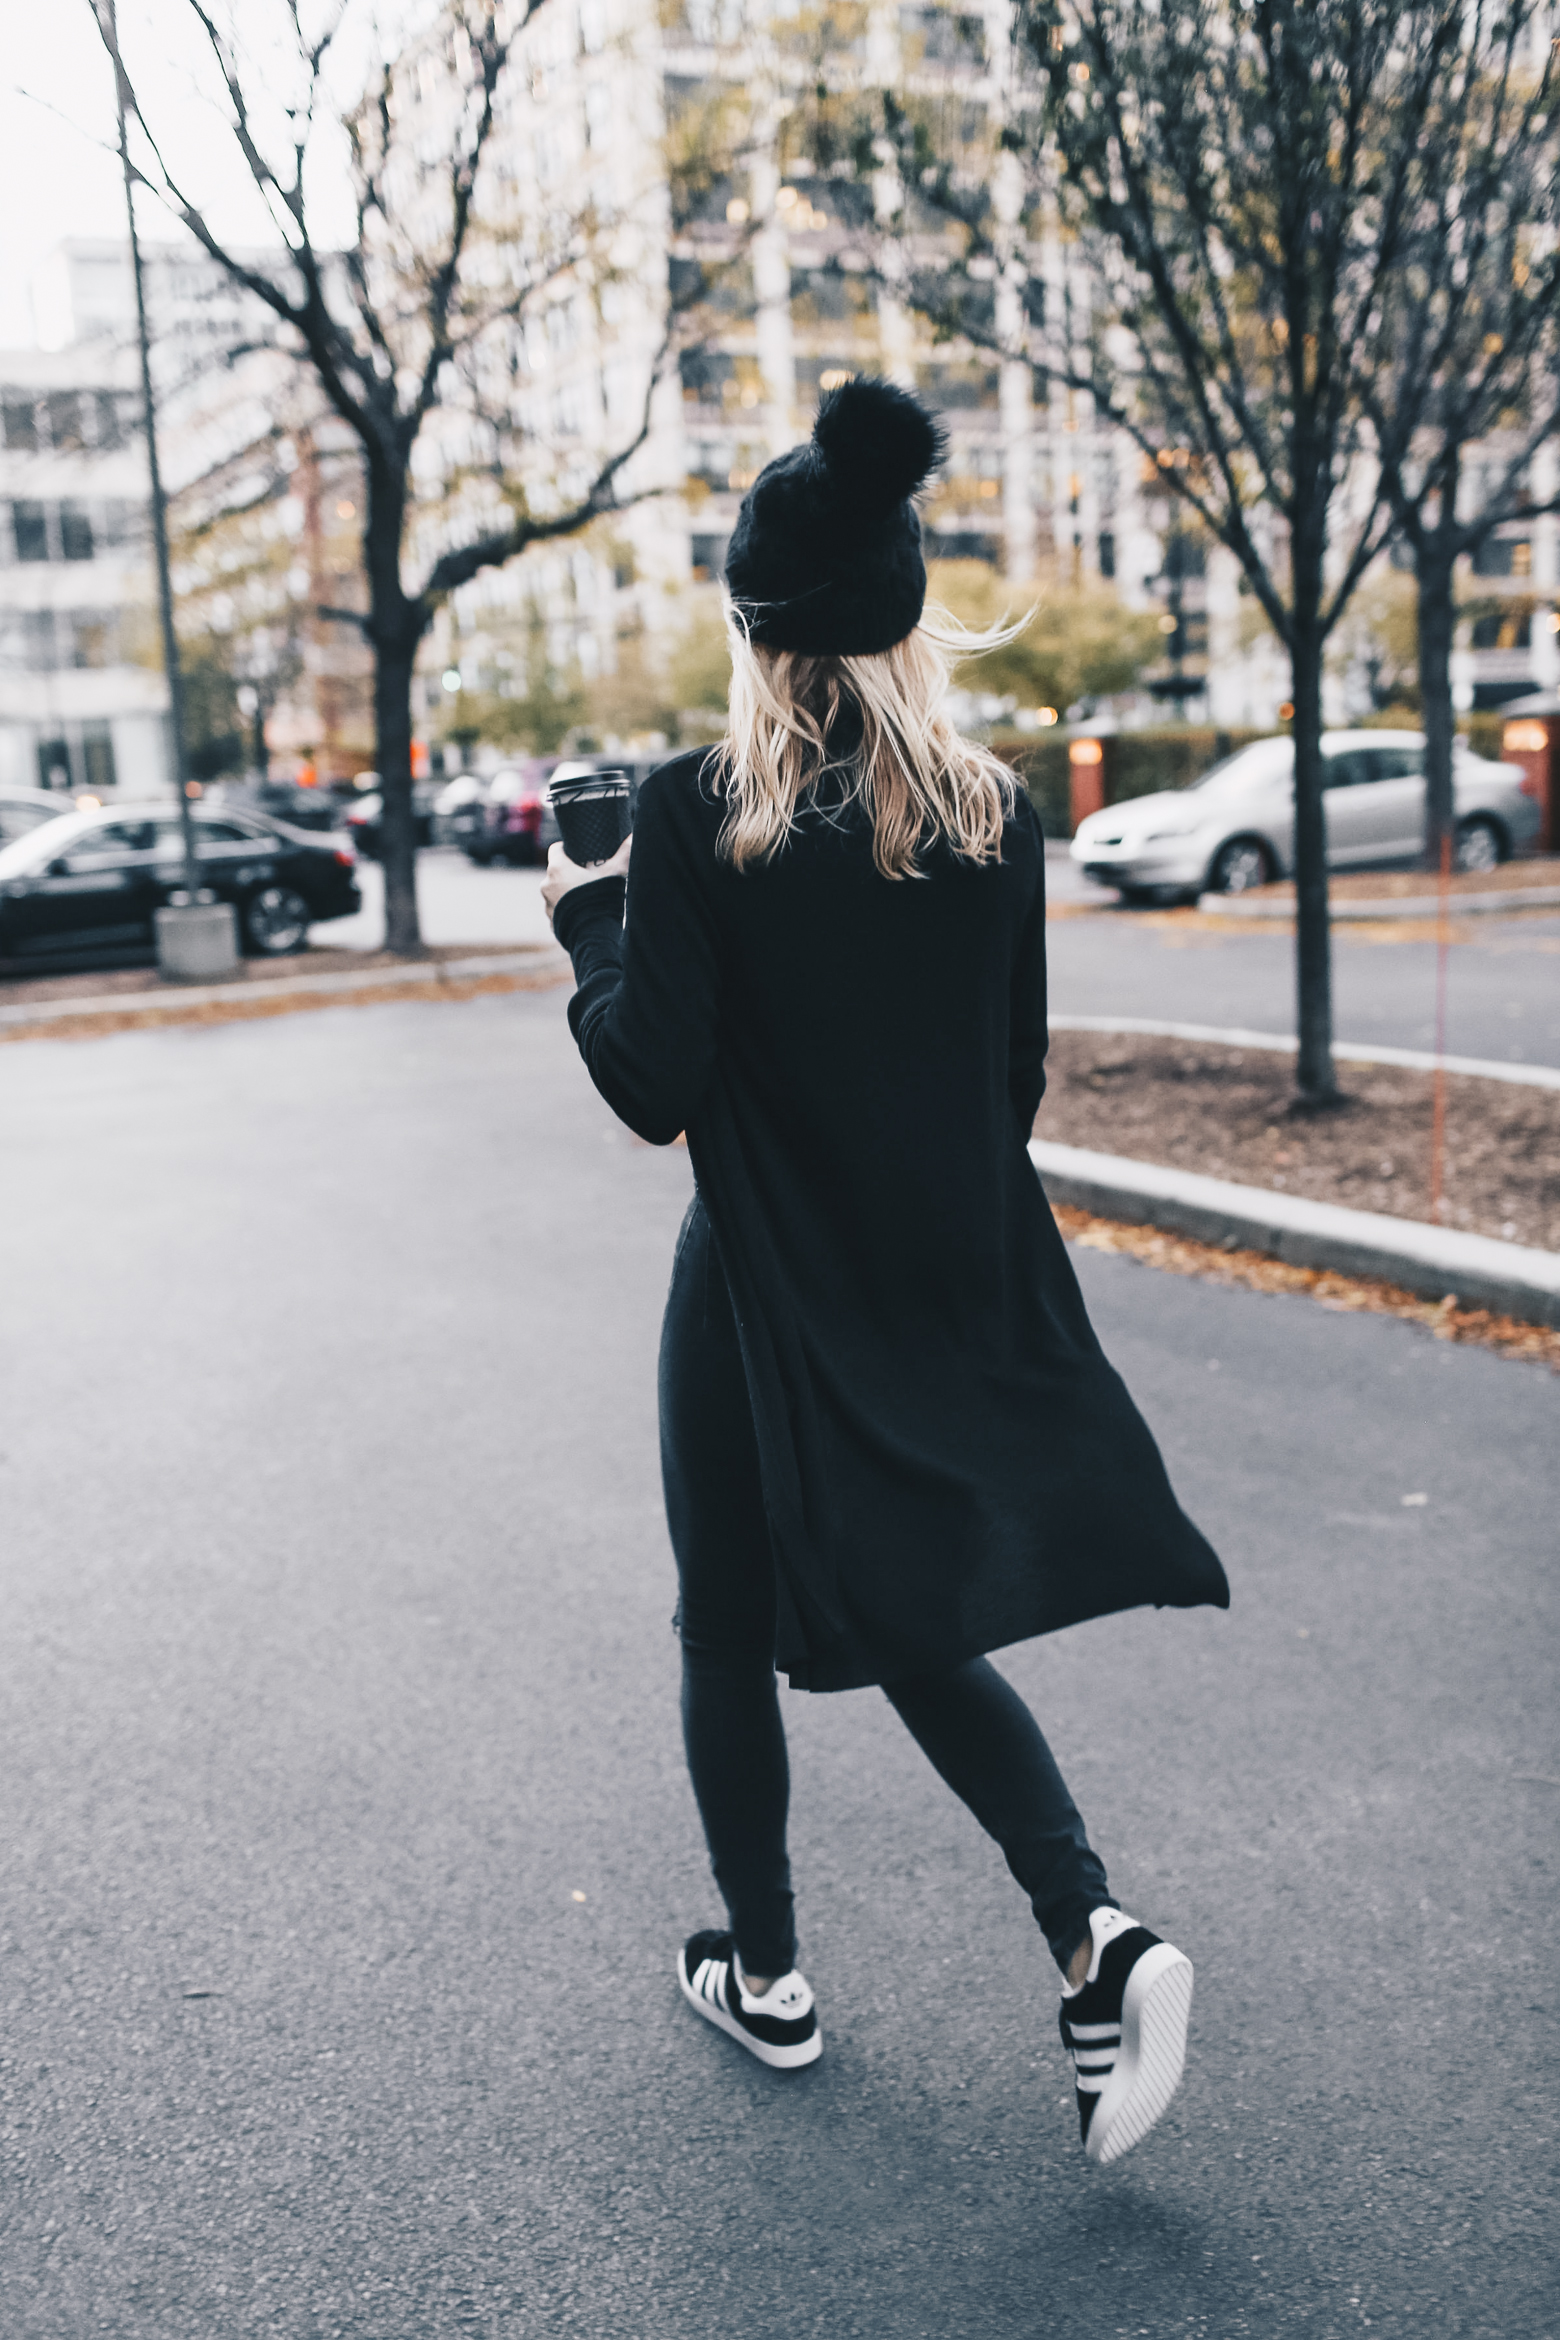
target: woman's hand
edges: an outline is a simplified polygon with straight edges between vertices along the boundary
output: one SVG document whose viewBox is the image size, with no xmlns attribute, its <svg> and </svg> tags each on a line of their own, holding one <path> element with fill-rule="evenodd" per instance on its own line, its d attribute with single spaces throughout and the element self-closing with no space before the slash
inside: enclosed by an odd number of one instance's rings
<svg viewBox="0 0 1560 2340">
<path fill-rule="evenodd" d="M 584 868 L 570 860 L 561 842 L 554 842 L 549 850 L 547 872 L 542 888 L 542 897 L 550 925 L 558 902 L 566 892 L 577 886 L 593 883 L 599 879 L 614 877 L 626 878 L 633 839 L 631 832 L 610 861 Z"/>
</svg>

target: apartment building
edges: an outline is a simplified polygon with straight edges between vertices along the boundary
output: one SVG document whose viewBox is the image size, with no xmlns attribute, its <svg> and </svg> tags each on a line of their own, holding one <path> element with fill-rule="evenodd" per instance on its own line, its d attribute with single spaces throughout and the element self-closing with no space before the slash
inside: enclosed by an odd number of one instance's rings
<svg viewBox="0 0 1560 2340">
<path fill-rule="evenodd" d="M 630 437 L 674 312 L 680 348 L 650 400 L 652 430 L 624 481 L 630 506 L 577 540 L 537 550 L 458 593 L 430 643 L 424 705 L 436 720 L 443 682 L 503 691 L 525 667 L 524 624 L 554 665 L 590 676 L 613 669 L 621 643 L 638 635 L 663 648 L 686 620 L 694 589 L 719 577 L 741 496 L 765 461 L 807 434 L 819 395 L 854 372 L 879 371 L 918 389 L 945 418 L 949 459 L 926 504 L 927 548 L 933 559 L 986 561 L 1022 586 L 1041 574 L 1058 591 L 1081 579 L 1110 580 L 1130 606 L 1165 609 L 1166 657 L 1150 684 L 1158 699 L 1231 722 L 1272 720 L 1286 685 L 1281 660 L 1244 642 L 1234 563 L 1179 536 L 1164 484 L 1087 400 L 959 335 L 937 337 L 885 280 L 881 215 L 898 193 L 862 179 L 851 159 L 823 168 L 806 118 L 815 75 L 805 50 L 810 20 L 715 0 L 558 0 L 521 32 L 494 137 L 499 182 L 519 215 L 556 222 L 571 204 L 605 224 L 603 248 L 562 269 L 528 302 L 515 334 L 516 465 L 532 498 L 548 495 Z M 997 103 L 1008 11 L 876 5 L 856 42 L 831 48 L 832 71 L 942 90 L 973 110 Z M 1017 295 L 993 274 L 965 290 L 974 313 L 990 326 Z M 1032 259 L 1059 301 L 1076 258 L 1058 241 Z M 925 219 L 902 262 L 935 261 L 939 228 Z M 435 138 L 440 82 L 431 72 L 419 87 Z M 459 417 L 441 417 L 434 439 L 458 454 Z M 449 515 L 441 513 L 426 542 L 430 558 Z"/>
<path fill-rule="evenodd" d="M 48 257 L 33 291 L 42 348 L 0 354 L 0 783 L 141 796 L 171 787 L 167 709 L 154 590 L 133 284 L 126 242 L 71 240 Z M 281 762 L 349 773 L 370 760 L 365 647 L 357 630 L 319 619 L 320 605 L 355 606 L 362 600 L 356 530 L 361 501 L 356 451 L 309 397 L 296 369 L 271 347 L 267 315 L 202 253 L 161 247 L 145 255 L 163 474 L 175 501 L 175 580 L 188 640 L 224 640 L 250 715 L 230 740 L 232 764 L 258 761 L 257 730 Z"/>
<path fill-rule="evenodd" d="M 1129 606 L 1160 610 L 1166 657 L 1146 676 L 1137 718 L 1178 707 L 1221 724 L 1273 723 L 1288 692 L 1287 660 L 1257 622 L 1232 557 L 1188 534 L 1162 476 L 1080 396 L 957 335 L 939 340 L 884 285 L 877 213 L 890 191 L 861 180 L 852 161 L 820 169 L 801 133 L 809 99 L 808 18 L 743 8 L 733 0 L 562 0 L 527 27 L 498 137 L 509 182 L 554 202 L 588 193 L 634 211 L 644 274 L 631 299 L 619 283 L 607 299 L 581 275 L 540 304 L 525 340 L 523 376 L 536 460 L 545 468 L 606 448 L 627 419 L 658 348 L 667 304 L 688 301 L 704 329 L 654 403 L 655 427 L 634 479 L 656 492 L 613 525 L 567 547 L 541 549 L 457 596 L 436 660 L 494 678 L 505 613 L 522 602 L 545 613 L 550 656 L 591 674 L 612 664 L 616 638 L 675 628 L 691 587 L 718 577 L 740 497 L 763 462 L 806 432 L 819 393 L 851 372 L 879 370 L 918 388 L 945 417 L 950 459 L 925 508 L 931 556 L 986 561 L 1021 584 L 1040 574 L 1055 592 L 1076 578 L 1110 580 Z M 1556 522 L 1499 529 L 1464 582 L 1472 606 L 1455 667 L 1459 702 L 1484 708 L 1560 680 Z M 876 0 L 853 42 L 834 43 L 830 71 L 989 108 L 999 103 L 1008 13 L 1002 4 L 963 11 Z M 725 102 L 743 121 L 728 168 L 677 176 L 690 125 Z M 1048 302 L 1088 302 L 1075 249 L 1057 244 L 1025 253 Z M 1326 681 L 1329 719 L 1351 720 L 1370 708 L 1368 672 L 1338 668 Z M 995 272 L 968 295 L 990 325 L 1011 295 Z M 1478 450 L 1466 476 L 1475 509 L 1482 467 L 1501 455 Z"/>
<path fill-rule="evenodd" d="M 123 353 L 105 340 L 49 351 L 0 352 L 0 784 L 97 794 L 117 788 L 143 794 L 167 785 L 166 693 L 156 652 L 146 534 L 147 487 L 138 392 Z"/>
</svg>

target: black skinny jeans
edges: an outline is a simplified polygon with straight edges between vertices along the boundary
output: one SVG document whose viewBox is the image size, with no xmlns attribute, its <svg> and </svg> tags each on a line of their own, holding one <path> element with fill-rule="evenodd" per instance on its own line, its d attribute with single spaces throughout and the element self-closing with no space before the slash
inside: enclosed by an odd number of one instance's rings
<svg viewBox="0 0 1560 2340">
<path fill-rule="evenodd" d="M 679 1571 L 684 1745 L 714 1869 L 745 1971 L 764 1976 L 789 1972 L 797 1957 L 786 1835 L 790 1775 L 774 1670 L 775 1608 L 773 1567 L 751 1414 L 730 1298 L 702 1205 L 695 1199 L 680 1236 L 663 1328 L 659 1384 L 663 1474 L 669 1525 Z M 889 1683 L 884 1692 L 935 1768 L 1000 1846 L 1063 1970 L 1086 1931 L 1090 1909 L 1111 1903 L 1104 1873 L 1048 1746 L 1023 1700 L 982 1657 L 949 1671 Z"/>
</svg>

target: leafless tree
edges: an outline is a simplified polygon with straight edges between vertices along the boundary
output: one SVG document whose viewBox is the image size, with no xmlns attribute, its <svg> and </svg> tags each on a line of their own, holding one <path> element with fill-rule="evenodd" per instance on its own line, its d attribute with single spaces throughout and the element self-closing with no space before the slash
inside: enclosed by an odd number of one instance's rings
<svg viewBox="0 0 1560 2340">
<path fill-rule="evenodd" d="M 1532 493 L 1533 458 L 1560 430 L 1560 109 L 1547 9 L 1534 0 L 1508 0 L 1498 13 L 1476 8 L 1434 93 L 1418 207 L 1405 259 L 1385 286 L 1381 367 L 1364 381 L 1364 396 L 1377 433 L 1390 508 L 1414 559 L 1418 591 L 1418 673 L 1427 749 L 1426 859 L 1434 867 L 1454 829 L 1451 657 L 1456 619 L 1455 580 L 1459 560 L 1476 554 L 1501 524 L 1554 508 L 1555 499 Z M 1469 481 L 1467 451 L 1484 440 L 1498 440 L 1502 453 Z"/>
<path fill-rule="evenodd" d="M 992 120 L 993 167 L 984 180 L 938 134 L 934 108 L 883 93 L 876 154 L 893 161 L 913 201 L 958 229 L 958 259 L 912 278 L 912 296 L 943 330 L 982 337 L 981 276 L 1018 286 L 1007 330 L 994 335 L 1131 433 L 1171 494 L 1236 560 L 1292 663 L 1295 752 L 1298 1080 L 1301 1102 L 1322 1106 L 1336 1098 L 1321 734 L 1322 665 L 1328 637 L 1394 524 L 1366 395 L 1390 362 L 1390 297 L 1423 207 L 1429 164 L 1425 144 L 1446 76 L 1462 53 L 1468 14 L 1461 0 L 1016 0 L 1012 55 Z M 1035 257 L 1058 234 L 1081 262 L 1046 279 Z M 993 197 L 1003 169 L 1022 174 L 1005 214 Z M 1411 429 L 1419 385 L 1408 383 L 1400 423 Z"/>
<path fill-rule="evenodd" d="M 316 235 L 310 204 L 318 132 L 336 119 L 328 78 L 349 0 L 336 0 L 313 33 L 295 4 L 283 14 L 292 83 L 283 131 L 267 140 L 265 76 L 204 0 L 187 0 L 220 79 L 232 136 L 281 240 L 274 266 L 216 234 L 159 125 L 146 119 L 104 0 L 92 2 L 137 131 L 136 177 L 275 322 L 278 344 L 312 371 L 328 404 L 362 446 L 367 610 L 326 613 L 361 626 L 373 652 L 376 758 L 382 784 L 387 946 L 402 955 L 420 951 L 412 796 L 412 686 L 416 655 L 442 601 L 477 575 L 546 540 L 572 536 L 625 499 L 624 472 L 649 437 L 652 394 L 679 341 L 674 302 L 635 406 L 606 452 L 579 443 L 555 466 L 553 494 L 533 508 L 524 481 L 525 431 L 518 412 L 525 315 L 569 272 L 599 284 L 610 239 L 628 225 L 575 205 L 507 216 L 494 153 L 502 87 L 518 40 L 546 0 L 451 0 L 436 30 L 413 54 L 387 57 L 346 121 L 356 221 L 351 247 L 335 253 Z M 449 468 L 439 547 L 417 573 L 415 458 L 433 416 L 455 407 L 465 419 L 466 459 Z"/>
</svg>

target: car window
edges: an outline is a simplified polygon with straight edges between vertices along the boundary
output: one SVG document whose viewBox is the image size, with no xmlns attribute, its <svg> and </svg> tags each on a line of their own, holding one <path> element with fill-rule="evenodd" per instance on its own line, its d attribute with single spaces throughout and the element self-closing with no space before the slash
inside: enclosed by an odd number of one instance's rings
<svg viewBox="0 0 1560 2340">
<path fill-rule="evenodd" d="M 150 819 L 109 823 L 94 827 L 71 841 L 66 850 L 67 865 L 73 872 L 108 865 L 151 850 L 155 840 L 155 825 Z"/>
<path fill-rule="evenodd" d="M 233 821 L 202 818 L 195 822 L 197 838 L 201 845 L 218 844 L 245 843 L 250 841 L 249 832 Z"/>
<path fill-rule="evenodd" d="M 1424 769 L 1425 750 L 1422 746 L 1394 746 L 1363 751 L 1363 757 L 1368 769 L 1368 777 L 1372 782 L 1422 776 Z"/>
<path fill-rule="evenodd" d="M 1216 764 L 1189 785 L 1194 791 L 1229 783 L 1237 787 L 1244 784 L 1266 782 L 1286 777 L 1292 768 L 1294 743 L 1287 736 L 1254 742 Z"/>
<path fill-rule="evenodd" d="M 1341 750 L 1323 754 L 1323 787 L 1328 791 L 1359 785 L 1374 775 L 1370 773 L 1367 752 L 1356 750 Z"/>
</svg>

